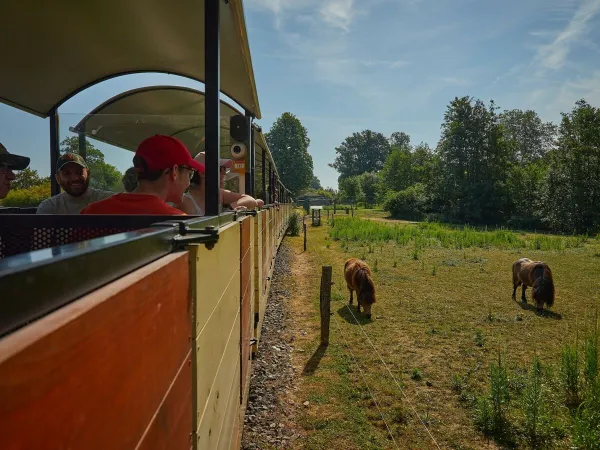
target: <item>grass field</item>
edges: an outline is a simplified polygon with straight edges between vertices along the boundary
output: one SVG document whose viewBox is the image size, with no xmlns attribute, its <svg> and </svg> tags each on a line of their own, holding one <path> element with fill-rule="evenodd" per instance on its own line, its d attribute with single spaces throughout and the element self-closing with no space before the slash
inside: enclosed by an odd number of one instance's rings
<svg viewBox="0 0 600 450">
<path fill-rule="evenodd" d="M 581 377 L 575 383 L 581 401 L 593 385 L 585 379 L 586 359 L 581 351 L 591 328 L 600 295 L 600 242 L 594 237 L 529 234 L 503 230 L 479 230 L 432 224 L 413 224 L 386 220 L 381 212 L 358 210 L 354 219 L 337 214 L 334 226 L 308 227 L 308 251 L 302 252 L 302 237 L 286 238 L 295 251 L 291 326 L 295 329 L 297 351 L 293 360 L 302 374 L 294 400 L 306 403 L 298 421 L 304 432 L 295 448 L 316 449 L 422 449 L 439 448 L 570 448 L 576 440 L 582 448 L 599 448 L 582 440 L 581 421 L 574 420 L 573 402 L 567 402 L 565 366 L 570 360 Z M 557 296 L 552 311 L 537 315 L 534 307 L 512 300 L 511 264 L 520 257 L 546 261 L 552 268 Z M 352 256 L 365 259 L 373 270 L 377 293 L 372 322 L 358 315 L 355 307 L 347 308 L 348 293 L 343 282 L 343 261 Z M 331 341 L 327 348 L 319 348 L 319 292 L 320 267 L 325 264 L 333 265 Z M 565 360 L 564 346 L 577 343 L 580 357 Z M 594 416 L 585 423 L 596 424 Z"/>
</svg>

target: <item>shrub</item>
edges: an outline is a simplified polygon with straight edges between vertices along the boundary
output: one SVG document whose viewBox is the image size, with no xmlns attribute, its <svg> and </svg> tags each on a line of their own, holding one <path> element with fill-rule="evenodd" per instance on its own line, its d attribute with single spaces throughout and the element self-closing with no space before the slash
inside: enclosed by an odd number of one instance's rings
<svg viewBox="0 0 600 450">
<path fill-rule="evenodd" d="M 288 225 L 288 229 L 287 232 L 292 236 L 299 236 L 301 228 L 301 215 L 297 212 L 293 212 L 290 217 Z"/>
<path fill-rule="evenodd" d="M 427 199 L 425 186 L 419 183 L 418 183 L 402 191 L 392 192 L 387 195 L 384 202 L 384 210 L 388 211 L 392 217 L 399 217 L 415 219 L 421 218 L 426 209 Z"/>
<path fill-rule="evenodd" d="M 25 189 L 15 189 L 10 191 L 6 198 L 1 201 L 1 205 L 7 207 L 36 207 L 44 200 L 49 197 L 51 193 L 50 182 L 48 181 L 42 184 Z"/>
</svg>

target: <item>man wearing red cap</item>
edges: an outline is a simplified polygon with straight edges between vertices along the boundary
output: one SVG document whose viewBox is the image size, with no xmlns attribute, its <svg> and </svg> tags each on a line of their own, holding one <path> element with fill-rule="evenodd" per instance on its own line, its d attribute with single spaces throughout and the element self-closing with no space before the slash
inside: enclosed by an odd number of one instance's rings
<svg viewBox="0 0 600 450">
<path fill-rule="evenodd" d="M 135 190 L 130 193 L 117 194 L 107 199 L 91 204 L 82 210 L 80 214 L 131 214 L 154 215 L 183 215 L 181 211 L 166 204 L 166 202 L 181 203 L 183 194 L 188 187 L 192 176 L 197 171 L 204 173 L 204 166 L 193 159 L 185 145 L 176 138 L 163 135 L 154 135 L 140 143 L 133 159 L 133 163 L 138 181 L 138 185 Z"/>
</svg>

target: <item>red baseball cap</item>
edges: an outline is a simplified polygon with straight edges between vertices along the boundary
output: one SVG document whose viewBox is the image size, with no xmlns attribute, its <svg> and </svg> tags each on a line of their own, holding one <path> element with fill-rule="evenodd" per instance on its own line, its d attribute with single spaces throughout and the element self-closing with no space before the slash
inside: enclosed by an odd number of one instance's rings
<svg viewBox="0 0 600 450">
<path fill-rule="evenodd" d="M 154 171 L 166 169 L 176 165 L 186 165 L 204 174 L 205 172 L 205 166 L 197 161 L 193 159 L 187 148 L 181 141 L 174 137 L 163 135 L 155 135 L 142 141 L 137 148 L 135 155 L 143 158 L 147 166 L 147 171 Z"/>
</svg>

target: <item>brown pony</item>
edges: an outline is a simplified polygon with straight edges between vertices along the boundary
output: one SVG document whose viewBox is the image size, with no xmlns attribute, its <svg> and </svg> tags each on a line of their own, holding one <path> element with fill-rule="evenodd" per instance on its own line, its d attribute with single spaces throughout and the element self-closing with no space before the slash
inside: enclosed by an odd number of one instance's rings
<svg viewBox="0 0 600 450">
<path fill-rule="evenodd" d="M 357 291 L 357 304 L 359 313 L 362 305 L 365 314 L 367 318 L 371 319 L 371 306 L 375 301 L 375 288 L 371 276 L 371 271 L 368 265 L 364 262 L 356 258 L 351 258 L 346 261 L 344 268 L 344 275 L 347 286 L 350 292 L 349 306 L 353 304 L 353 291 Z"/>
<path fill-rule="evenodd" d="M 545 302 L 548 307 L 553 306 L 555 293 L 551 270 L 546 263 L 539 261 L 532 261 L 527 258 L 522 258 L 513 263 L 513 291 L 512 298 L 516 301 L 516 290 L 522 283 L 522 302 L 527 303 L 525 293 L 528 286 L 532 286 L 532 299 L 536 304 L 538 311 L 542 311 Z"/>
</svg>

